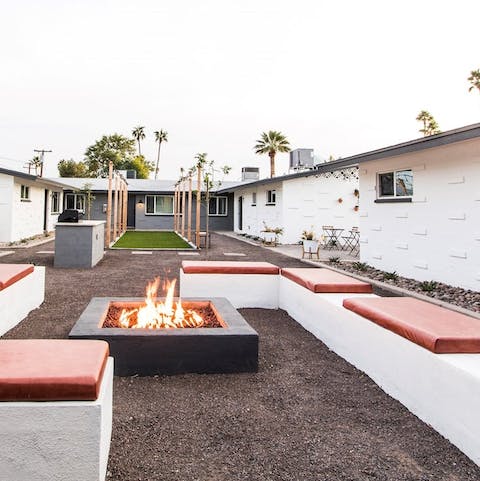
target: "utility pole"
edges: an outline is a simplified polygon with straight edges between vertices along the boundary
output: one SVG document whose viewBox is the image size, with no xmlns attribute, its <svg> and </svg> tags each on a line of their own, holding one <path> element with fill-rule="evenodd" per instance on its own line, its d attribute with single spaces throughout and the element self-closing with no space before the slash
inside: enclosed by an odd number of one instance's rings
<svg viewBox="0 0 480 481">
<path fill-rule="evenodd" d="M 44 176 L 43 175 L 43 171 L 44 155 L 46 153 L 51 153 L 52 151 L 53 150 L 38 149 L 34 149 L 34 153 L 35 152 L 40 154 L 40 177 Z"/>
</svg>

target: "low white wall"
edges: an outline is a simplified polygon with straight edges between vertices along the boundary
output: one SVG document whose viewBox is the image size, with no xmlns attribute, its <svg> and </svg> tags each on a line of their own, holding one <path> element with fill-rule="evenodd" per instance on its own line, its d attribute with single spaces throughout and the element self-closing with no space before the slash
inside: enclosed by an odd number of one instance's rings
<svg viewBox="0 0 480 481">
<path fill-rule="evenodd" d="M 420 280 L 434 280 L 480 292 L 480 139 L 474 139 L 385 159 L 362 163 L 360 167 L 360 200 L 361 260 L 377 268 L 387 271 L 397 271 L 400 275 Z M 414 194 L 411 203 L 374 203 L 377 196 L 377 173 L 405 168 L 413 170 L 413 184 Z"/>
<path fill-rule="evenodd" d="M 444 436 L 480 466 L 480 411 L 477 406 L 480 395 L 480 354 L 435 354 L 372 322 L 340 306 L 341 297 L 357 297 L 361 295 L 316 294 L 281 276 L 280 283 L 280 307 L 284 309 L 298 322 L 336 353 L 372 378 L 385 392 L 405 405 L 409 410 Z"/>
<path fill-rule="evenodd" d="M 45 266 L 35 266 L 34 271 L 10 286 L 0 291 L 0 335 L 4 334 L 15 326 L 28 315 L 30 311 L 40 306 L 44 302 L 45 284 Z"/>
<path fill-rule="evenodd" d="M 0 451 L 0 479 L 11 481 L 105 481 L 111 437 L 112 421 L 113 359 L 109 357 L 105 368 L 99 398 L 95 401 L 27 402 L 0 402 L 0 431 L 2 435 L 2 443 Z"/>
</svg>

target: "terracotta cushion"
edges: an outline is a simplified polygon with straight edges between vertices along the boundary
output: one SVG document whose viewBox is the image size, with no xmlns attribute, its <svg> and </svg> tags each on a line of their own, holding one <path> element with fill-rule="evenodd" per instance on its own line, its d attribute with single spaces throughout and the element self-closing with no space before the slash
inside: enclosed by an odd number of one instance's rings
<svg viewBox="0 0 480 481">
<path fill-rule="evenodd" d="M 281 275 L 316 293 L 372 293 L 372 287 L 370 284 L 325 268 L 286 268 L 281 270 Z"/>
<path fill-rule="evenodd" d="M 345 299 L 343 303 L 344 307 L 386 328 L 435 353 L 480 353 L 480 320 L 466 315 L 449 310 L 421 300 L 407 297 L 398 297 L 392 298 L 384 298 Z"/>
<path fill-rule="evenodd" d="M 34 271 L 34 266 L 30 264 L 0 264 L 0 290 L 4 289 L 18 281 Z"/>
<path fill-rule="evenodd" d="M 279 274 L 279 268 L 271 263 L 265 262 L 243 262 L 221 261 L 182 261 L 182 268 L 185 273 L 193 274 L 198 273 L 239 274 Z"/>
<path fill-rule="evenodd" d="M 93 400 L 97 399 L 99 393 L 104 370 L 109 353 L 108 342 L 97 340 L 0 340 L 0 401 L 40 401 Z"/>
</svg>

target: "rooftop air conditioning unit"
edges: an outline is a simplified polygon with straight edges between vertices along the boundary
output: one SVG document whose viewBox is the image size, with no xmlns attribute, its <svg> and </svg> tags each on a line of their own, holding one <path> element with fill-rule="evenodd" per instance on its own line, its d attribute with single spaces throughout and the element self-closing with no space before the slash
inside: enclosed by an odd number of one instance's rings
<svg viewBox="0 0 480 481">
<path fill-rule="evenodd" d="M 290 151 L 290 161 L 289 168 L 295 170 L 306 170 L 314 168 L 314 149 L 300 148 Z"/>
</svg>

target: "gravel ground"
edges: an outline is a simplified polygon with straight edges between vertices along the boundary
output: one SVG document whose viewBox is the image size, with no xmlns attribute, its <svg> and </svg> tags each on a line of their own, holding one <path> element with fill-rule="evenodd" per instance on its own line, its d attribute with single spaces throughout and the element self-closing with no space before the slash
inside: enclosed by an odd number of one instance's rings
<svg viewBox="0 0 480 481">
<path fill-rule="evenodd" d="M 107 479 L 118 481 L 175 481 L 354 480 L 480 480 L 480 469 L 447 441 L 388 396 L 365 375 L 334 354 L 281 310 L 243 309 L 242 314 L 260 335 L 259 373 L 227 375 L 194 375 L 114 378 L 114 421 Z M 40 247 L 24 249 L 0 259 L 1 263 L 30 262 L 47 266 L 46 302 L 7 334 L 4 338 L 65 338 L 92 296 L 143 296 L 146 282 L 157 275 L 176 277 L 182 257 L 173 252 L 155 252 L 151 255 L 133 255 L 128 251 L 110 251 L 94 270 L 53 269 L 53 255 L 35 253 L 39 250 L 53 250 L 53 243 Z M 246 253 L 246 257 L 231 259 L 269 261 L 283 267 L 305 266 L 300 261 L 226 237 L 214 235 L 209 254 L 203 253 L 195 259 L 227 259 L 222 252 Z"/>
</svg>

